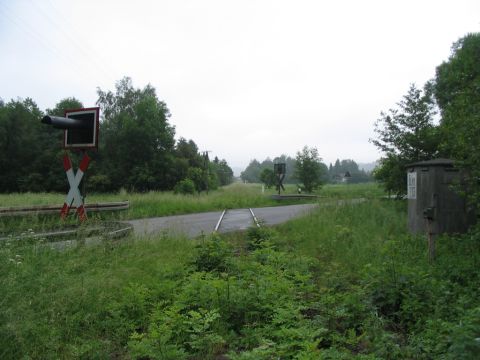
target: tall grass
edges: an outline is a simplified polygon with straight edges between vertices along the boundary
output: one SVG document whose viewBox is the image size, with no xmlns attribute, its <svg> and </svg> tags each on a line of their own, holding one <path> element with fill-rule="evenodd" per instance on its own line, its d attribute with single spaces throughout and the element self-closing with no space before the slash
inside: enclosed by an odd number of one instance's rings
<svg viewBox="0 0 480 360">
<path fill-rule="evenodd" d="M 380 198 L 386 195 L 384 190 L 379 183 L 360 183 L 358 184 L 330 184 L 323 186 L 320 190 L 316 191 L 316 194 L 322 197 L 331 198 L 366 198 L 371 199 L 376 198 Z"/>
<path fill-rule="evenodd" d="M 343 264 L 352 271 L 357 271 L 367 263 L 374 262 L 380 258 L 371 255 L 378 253 L 378 249 L 382 248 L 387 242 L 393 239 L 402 239 L 408 236 L 407 232 L 406 203 L 402 202 L 383 200 L 374 200 L 356 204 L 346 204 L 339 206 L 334 203 L 326 204 L 315 211 L 297 220 L 279 226 L 278 231 L 282 234 L 281 238 L 283 245 L 310 256 L 314 256 L 328 263 L 332 261 Z"/>
<path fill-rule="evenodd" d="M 479 249 L 479 232 L 462 237 L 441 237 L 438 242 L 438 261 L 434 264 L 428 264 L 424 239 L 406 233 L 406 210 L 404 202 L 374 199 L 353 205 L 340 205 L 335 201 L 322 203 L 315 212 L 272 229 L 250 229 L 247 233 L 197 240 L 175 239 L 159 236 L 146 240 L 136 239 L 61 252 L 49 250 L 40 246 L 21 246 L 11 242 L 0 243 L 0 358 L 105 358 L 214 359 L 225 353 L 232 359 L 312 358 L 415 359 L 457 358 L 474 359 L 478 354 L 480 330 Z"/>
<path fill-rule="evenodd" d="M 2 244 L 0 250 L 0 359 L 17 359 L 26 356 L 33 359 L 54 358 L 103 358 L 122 355 L 125 341 L 135 329 L 134 325 L 140 316 L 142 296 L 151 299 L 169 298 L 175 291 L 176 281 L 186 275 L 185 261 L 189 258 L 194 242 L 184 239 L 157 238 L 158 241 L 128 241 L 114 246 L 109 243 L 99 247 L 83 248 L 62 252 L 40 247 L 18 247 L 13 243 Z"/>
<path fill-rule="evenodd" d="M 285 201 L 279 202 L 269 197 L 277 192 L 273 188 L 267 189 L 263 188 L 261 184 L 251 184 L 235 183 L 210 192 L 193 195 L 183 195 L 170 192 L 159 192 L 153 191 L 145 193 L 132 193 L 122 190 L 118 193 L 106 194 L 90 193 L 85 199 L 86 203 L 112 202 L 119 201 L 129 201 L 131 206 L 125 217 L 130 218 L 179 214 L 224 209 L 281 205 L 286 203 Z M 321 197 L 334 198 L 377 198 L 384 195 L 383 190 L 376 183 L 352 184 L 325 185 L 315 193 Z M 62 204 L 65 198 L 65 194 L 51 193 L 16 193 L 12 194 L 0 194 L 0 207 L 6 207 Z M 281 192 L 287 194 L 297 194 L 297 188 L 293 185 L 286 185 L 286 190 Z"/>
<path fill-rule="evenodd" d="M 194 213 L 227 209 L 284 205 L 318 201 L 322 203 L 331 199 L 370 198 L 380 197 L 384 194 L 377 184 L 326 185 L 317 192 L 318 199 L 305 200 L 305 199 L 279 201 L 271 199 L 270 195 L 276 193 L 274 189 L 262 189 L 262 184 L 249 184 L 235 183 L 211 192 L 194 195 L 184 195 L 167 192 L 131 193 L 124 190 L 114 194 L 88 194 L 85 202 L 90 203 L 112 202 L 129 200 L 130 204 L 130 209 L 116 212 L 89 213 L 89 224 L 93 224 L 107 220 L 122 220 Z M 40 232 L 75 225 L 77 220 L 74 214 L 67 222 L 60 221 L 58 214 L 18 217 L 0 217 L 0 237 L 12 234 L 17 235 L 29 231 Z M 62 204 L 65 198 L 64 194 L 42 193 L 23 193 L 21 194 L 0 194 L 0 207 Z M 285 193 L 290 194 L 296 193 L 296 186 L 287 184 Z"/>
</svg>

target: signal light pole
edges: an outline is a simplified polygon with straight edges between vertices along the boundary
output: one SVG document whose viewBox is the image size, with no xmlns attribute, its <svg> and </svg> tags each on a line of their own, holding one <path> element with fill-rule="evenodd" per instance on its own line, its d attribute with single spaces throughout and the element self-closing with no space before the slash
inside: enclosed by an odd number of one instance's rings
<svg viewBox="0 0 480 360">
<path fill-rule="evenodd" d="M 72 205 L 76 208 L 76 212 L 81 222 L 87 221 L 87 217 L 84 205 L 84 196 L 80 194 L 79 186 L 89 165 L 90 159 L 86 152 L 87 149 L 97 150 L 98 146 L 99 120 L 99 107 L 69 110 L 65 111 L 65 117 L 51 116 L 44 116 L 41 120 L 42 123 L 64 131 L 64 137 L 63 146 L 65 150 L 63 161 L 64 168 L 70 188 L 60 214 L 62 219 L 66 218 Z M 83 154 L 78 171 L 74 173 L 71 160 L 68 154 L 68 149 L 80 150 Z M 82 186 L 85 187 L 85 179 Z"/>
</svg>

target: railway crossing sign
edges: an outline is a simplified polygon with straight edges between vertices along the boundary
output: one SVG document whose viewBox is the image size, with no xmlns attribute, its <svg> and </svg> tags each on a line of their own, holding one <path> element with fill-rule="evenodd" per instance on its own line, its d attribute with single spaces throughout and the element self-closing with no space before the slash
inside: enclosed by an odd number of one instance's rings
<svg viewBox="0 0 480 360">
<path fill-rule="evenodd" d="M 283 181 L 286 175 L 286 163 L 277 163 L 275 164 L 274 165 L 274 173 L 277 179 L 277 187 L 278 193 L 280 196 L 280 190 L 286 191 L 283 185 Z"/>
<path fill-rule="evenodd" d="M 66 152 L 63 160 L 65 170 L 70 188 L 63 206 L 61 210 L 61 218 L 65 219 L 69 212 L 70 208 L 74 205 L 79 218 L 83 223 L 87 218 L 82 195 L 80 194 L 79 185 L 88 166 L 90 159 L 85 152 L 78 168 L 76 175 L 73 170 L 72 165 L 70 158 Z"/>
<path fill-rule="evenodd" d="M 99 112 L 99 107 L 95 107 L 93 108 L 85 108 L 65 111 L 65 118 L 74 120 L 79 126 L 67 128 L 64 131 L 64 148 L 67 149 L 98 149 Z"/>
<path fill-rule="evenodd" d="M 90 159 L 86 153 L 86 149 L 98 149 L 99 120 L 99 107 L 94 107 L 90 108 L 86 108 L 66 110 L 64 117 L 46 115 L 41 120 L 42 123 L 64 130 L 64 135 L 63 146 L 65 150 L 72 149 L 82 150 L 83 156 L 76 174 L 73 170 L 72 164 L 67 152 L 65 153 L 63 161 L 64 167 L 70 188 L 61 211 L 61 218 L 65 219 L 72 205 L 76 208 L 76 212 L 83 223 L 87 218 L 84 203 L 84 197 L 80 192 L 79 185 L 89 164 Z"/>
</svg>

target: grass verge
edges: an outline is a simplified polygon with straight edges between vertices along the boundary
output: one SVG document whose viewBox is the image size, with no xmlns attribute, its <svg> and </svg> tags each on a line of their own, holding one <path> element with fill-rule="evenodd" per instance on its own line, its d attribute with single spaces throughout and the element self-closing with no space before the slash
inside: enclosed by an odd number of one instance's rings
<svg viewBox="0 0 480 360">
<path fill-rule="evenodd" d="M 268 189 L 262 192 L 262 184 L 246 184 L 237 183 L 221 188 L 208 194 L 204 193 L 197 195 L 181 195 L 167 192 L 131 193 L 123 191 L 117 194 L 92 194 L 88 196 L 87 203 L 122 201 L 127 199 L 130 203 L 130 210 L 114 212 L 89 213 L 89 223 L 93 224 L 107 220 L 122 220 L 194 213 L 227 209 L 284 205 L 303 203 L 307 200 L 294 200 L 280 201 L 272 200 L 269 195 L 274 193 L 274 189 Z M 64 223 L 57 214 L 19 217 L 0 217 L 0 237 L 12 234 L 17 235 L 26 232 L 41 232 L 77 224 L 77 217 L 72 213 L 71 217 Z M 378 185 L 372 184 L 338 185 L 327 185 L 318 192 L 320 202 L 333 198 L 379 197 L 382 193 Z M 22 194 L 0 194 L 0 204 L 4 207 L 36 205 L 47 205 L 62 204 L 64 200 L 64 195 L 60 194 L 32 193 Z M 287 192 L 295 193 L 295 187 L 287 184 Z M 310 202 L 318 201 L 313 198 Z"/>
<path fill-rule="evenodd" d="M 372 200 L 361 204 L 321 207 L 312 214 L 275 228 L 256 228 L 223 237 L 214 236 L 195 241 L 161 238 L 59 252 L 30 247 L 3 246 L 0 251 L 0 287 L 2 291 L 0 318 L 0 358 L 72 358 L 217 359 L 222 356 L 232 359 L 438 359 L 474 359 L 478 355 L 480 331 L 480 311 L 478 282 L 480 278 L 480 236 L 478 231 L 462 237 L 442 237 L 438 242 L 438 261 L 434 264 L 427 263 L 423 238 L 409 236 L 405 230 L 405 204 L 401 202 Z"/>
</svg>

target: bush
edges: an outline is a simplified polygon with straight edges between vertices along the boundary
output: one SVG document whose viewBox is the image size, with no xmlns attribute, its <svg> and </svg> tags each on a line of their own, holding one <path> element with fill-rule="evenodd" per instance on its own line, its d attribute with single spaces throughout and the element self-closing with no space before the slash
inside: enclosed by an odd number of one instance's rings
<svg viewBox="0 0 480 360">
<path fill-rule="evenodd" d="M 110 179 L 107 175 L 102 174 L 99 174 L 89 177 L 88 182 L 88 188 L 96 192 L 107 192 L 112 190 L 112 187 Z"/>
<path fill-rule="evenodd" d="M 186 179 L 182 180 L 177 183 L 174 188 L 174 193 L 187 195 L 188 194 L 194 194 L 195 192 L 195 186 L 194 182 L 190 179 Z"/>
<path fill-rule="evenodd" d="M 274 230 L 268 227 L 262 226 L 260 227 L 254 226 L 247 229 L 247 249 L 252 250 L 258 249 L 264 247 L 271 247 L 272 243 L 271 241 L 275 233 Z"/>
<path fill-rule="evenodd" d="M 232 253 L 232 249 L 229 244 L 221 239 L 218 235 L 214 234 L 202 242 L 197 248 L 197 253 L 192 263 L 195 267 L 196 271 L 201 271 L 210 272 L 208 271 L 226 272 L 228 267 L 228 260 Z"/>
</svg>

